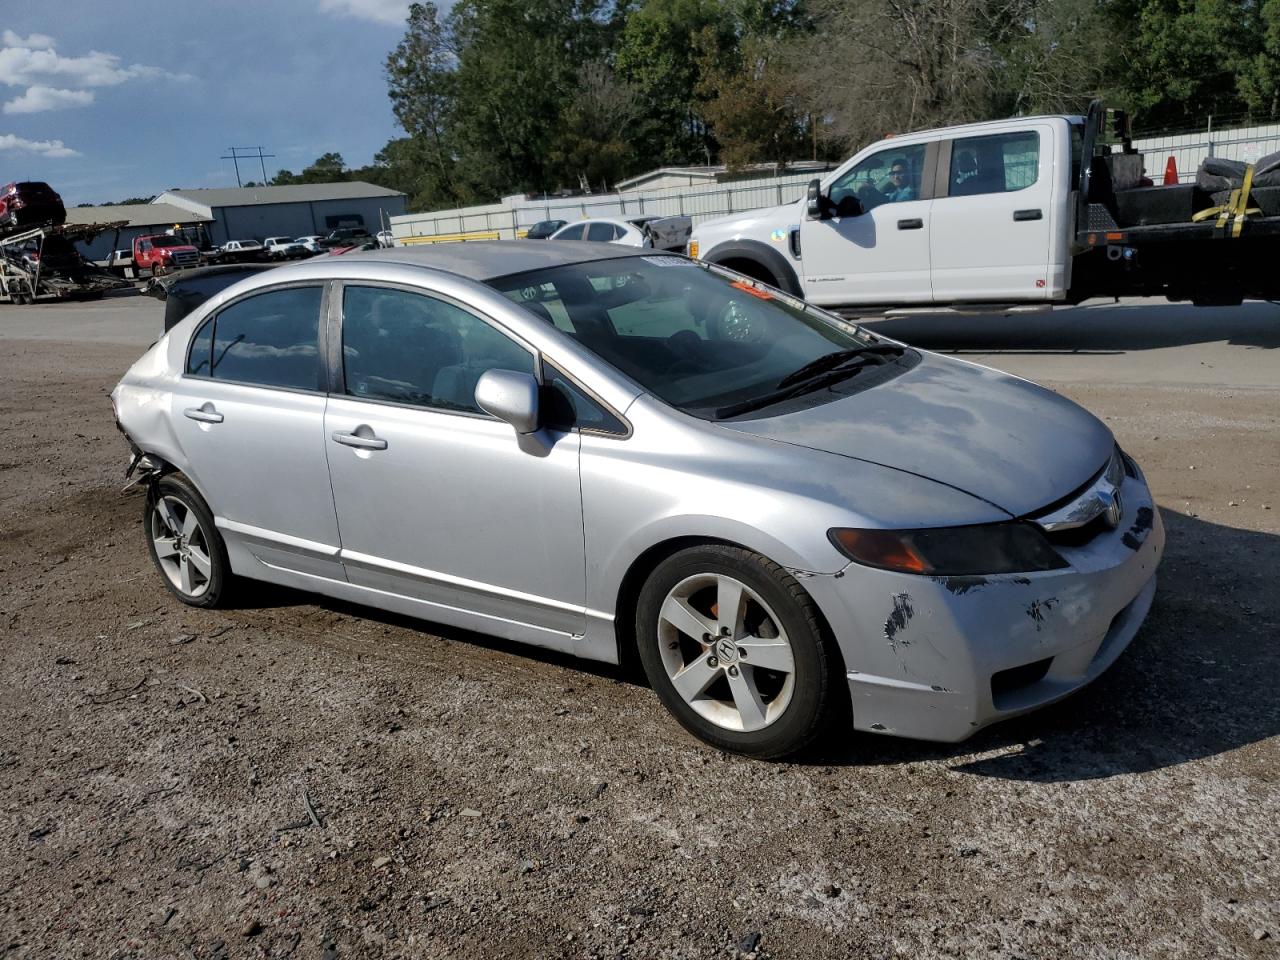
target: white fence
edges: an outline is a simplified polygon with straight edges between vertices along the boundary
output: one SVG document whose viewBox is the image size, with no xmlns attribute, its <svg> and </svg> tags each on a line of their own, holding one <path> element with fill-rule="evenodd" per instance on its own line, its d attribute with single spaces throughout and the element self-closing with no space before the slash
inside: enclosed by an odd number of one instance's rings
<svg viewBox="0 0 1280 960">
<path fill-rule="evenodd" d="M 513 239 L 538 221 L 552 219 L 572 221 L 586 218 L 653 215 L 662 216 L 689 215 L 696 224 L 701 219 L 790 202 L 802 196 L 809 181 L 822 173 L 810 171 L 739 183 L 536 200 L 514 198 L 502 204 L 403 215 L 391 218 L 391 230 L 397 239 L 408 244 L 463 239 Z"/>
<path fill-rule="evenodd" d="M 1193 182 L 1200 163 L 1209 156 L 1252 162 L 1266 155 L 1280 150 L 1280 123 L 1253 127 L 1217 130 L 1208 127 L 1203 131 L 1189 133 L 1136 137 L 1133 142 L 1134 147 L 1145 156 L 1147 175 L 1159 184 L 1162 180 L 1168 157 L 1174 157 L 1180 182 L 1187 183 Z"/>
</svg>

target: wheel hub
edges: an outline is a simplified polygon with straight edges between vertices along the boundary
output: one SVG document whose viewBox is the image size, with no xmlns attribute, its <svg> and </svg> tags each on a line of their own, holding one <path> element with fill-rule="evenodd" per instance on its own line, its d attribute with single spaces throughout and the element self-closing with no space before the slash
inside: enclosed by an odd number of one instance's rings
<svg viewBox="0 0 1280 960">
<path fill-rule="evenodd" d="M 737 662 L 739 657 L 739 650 L 736 642 L 732 637 L 722 636 L 713 645 L 714 654 L 721 665 L 727 667 Z"/>
</svg>

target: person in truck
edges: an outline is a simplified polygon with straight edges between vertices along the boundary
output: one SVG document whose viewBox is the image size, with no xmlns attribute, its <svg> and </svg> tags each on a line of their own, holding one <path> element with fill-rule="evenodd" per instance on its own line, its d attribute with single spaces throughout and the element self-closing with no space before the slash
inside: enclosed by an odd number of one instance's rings
<svg viewBox="0 0 1280 960">
<path fill-rule="evenodd" d="M 886 202 L 903 202 L 916 199 L 916 192 L 911 180 L 909 168 L 906 159 L 898 158 L 891 163 L 888 185 L 883 190 Z"/>
</svg>

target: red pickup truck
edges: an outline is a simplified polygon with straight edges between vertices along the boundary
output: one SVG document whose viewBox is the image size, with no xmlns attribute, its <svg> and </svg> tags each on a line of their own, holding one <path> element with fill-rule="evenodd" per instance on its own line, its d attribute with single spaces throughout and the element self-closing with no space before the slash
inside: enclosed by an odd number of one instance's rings
<svg viewBox="0 0 1280 960">
<path fill-rule="evenodd" d="M 198 266 L 200 261 L 199 251 L 180 237 L 163 234 L 135 238 L 133 242 L 133 262 L 135 273 L 140 276 L 147 272 L 154 276 Z"/>
</svg>

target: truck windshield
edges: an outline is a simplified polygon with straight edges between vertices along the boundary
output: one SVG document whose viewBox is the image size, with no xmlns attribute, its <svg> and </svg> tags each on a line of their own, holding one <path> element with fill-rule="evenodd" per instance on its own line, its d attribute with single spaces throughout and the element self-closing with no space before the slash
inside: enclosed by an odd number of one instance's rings
<svg viewBox="0 0 1280 960">
<path fill-rule="evenodd" d="M 154 247 L 171 247 L 184 246 L 188 245 L 186 241 L 178 237 L 170 236 L 158 236 L 152 238 L 152 243 Z"/>
<path fill-rule="evenodd" d="M 660 255 L 603 260 L 514 275 L 490 281 L 490 285 L 534 315 L 565 332 L 655 396 L 694 415 L 713 420 L 778 402 L 806 389 L 809 383 L 824 384 L 841 369 L 853 370 L 852 356 L 862 352 L 872 355 L 887 348 L 873 335 L 789 296 L 711 266 L 680 257 Z"/>
</svg>

